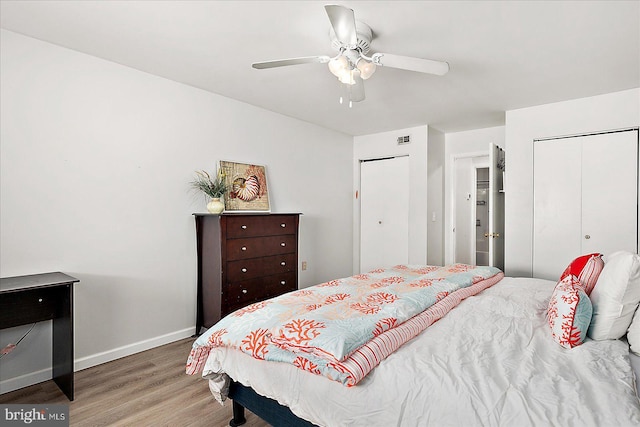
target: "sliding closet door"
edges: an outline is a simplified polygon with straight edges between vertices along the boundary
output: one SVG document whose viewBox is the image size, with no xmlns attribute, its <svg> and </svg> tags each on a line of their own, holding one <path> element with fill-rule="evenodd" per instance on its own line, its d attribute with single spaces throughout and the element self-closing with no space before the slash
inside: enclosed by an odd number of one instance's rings
<svg viewBox="0 0 640 427">
<path fill-rule="evenodd" d="M 361 185 L 360 192 L 361 214 L 360 271 L 363 273 L 375 268 L 386 267 L 408 263 L 409 227 L 409 158 L 406 156 L 379 160 L 366 161 L 361 163 Z"/>
<path fill-rule="evenodd" d="M 633 130 L 534 142 L 534 221 L 533 276 L 557 280 L 570 261 L 580 255 L 597 252 L 607 255 L 620 250 L 638 252 L 638 130 Z"/>
</svg>

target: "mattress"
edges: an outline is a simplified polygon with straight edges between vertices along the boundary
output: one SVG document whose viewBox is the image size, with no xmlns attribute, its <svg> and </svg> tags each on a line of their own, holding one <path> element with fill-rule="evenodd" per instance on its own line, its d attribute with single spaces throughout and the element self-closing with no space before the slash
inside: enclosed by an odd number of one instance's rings
<svg viewBox="0 0 640 427">
<path fill-rule="evenodd" d="M 406 426 L 427 425 L 448 426 L 471 425 L 494 426 L 529 425 L 640 426 L 640 404 L 627 343 L 621 340 L 595 341 L 588 339 L 580 346 L 568 350 L 552 340 L 545 318 L 547 305 L 556 282 L 526 278 L 506 278 L 493 287 L 463 301 L 457 308 L 385 359 L 357 385 L 350 388 L 283 363 L 260 361 L 238 351 L 222 348 L 213 349 L 204 367 L 203 376 L 208 379 L 213 393 L 223 397 L 225 384 L 229 377 L 288 407 L 299 417 L 321 426 Z M 640 358 L 634 358 L 633 364 L 640 365 Z"/>
</svg>

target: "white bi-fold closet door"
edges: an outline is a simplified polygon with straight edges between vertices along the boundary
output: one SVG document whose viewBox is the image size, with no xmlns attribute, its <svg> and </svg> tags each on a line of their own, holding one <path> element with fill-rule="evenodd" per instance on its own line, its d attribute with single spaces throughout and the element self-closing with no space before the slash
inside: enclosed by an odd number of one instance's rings
<svg viewBox="0 0 640 427">
<path fill-rule="evenodd" d="M 364 273 L 376 268 L 408 263 L 409 231 L 409 156 L 361 161 L 360 206 L 361 211 L 360 250 L 360 272 Z"/>
<path fill-rule="evenodd" d="M 619 250 L 638 251 L 638 231 L 639 227 L 638 210 L 638 129 L 534 141 L 534 198 L 533 277 L 557 280 L 570 261 L 580 255 L 597 252 L 608 254 Z"/>
</svg>

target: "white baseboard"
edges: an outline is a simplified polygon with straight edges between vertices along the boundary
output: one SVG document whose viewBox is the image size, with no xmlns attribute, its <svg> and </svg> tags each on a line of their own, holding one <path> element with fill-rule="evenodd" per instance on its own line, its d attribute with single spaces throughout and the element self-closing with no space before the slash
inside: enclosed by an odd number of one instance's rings
<svg viewBox="0 0 640 427">
<path fill-rule="evenodd" d="M 0 381 L 0 394 L 11 392 L 22 388 L 52 379 L 52 368 L 45 369 L 15 377 Z"/>
<path fill-rule="evenodd" d="M 189 328 L 138 342 L 103 352 L 81 358 L 74 360 L 74 371 L 78 371 L 134 354 L 160 346 L 174 342 L 192 336 L 195 330 L 195 326 Z"/>
<path fill-rule="evenodd" d="M 156 337 L 103 352 L 77 359 L 74 362 L 74 371 L 78 371 L 134 354 L 190 337 L 194 334 L 195 326 L 189 328 Z M 0 394 L 7 393 L 25 387 L 52 379 L 52 369 L 48 368 L 38 371 L 0 381 Z M 188 355 L 185 355 L 185 364 L 186 360 Z"/>
</svg>

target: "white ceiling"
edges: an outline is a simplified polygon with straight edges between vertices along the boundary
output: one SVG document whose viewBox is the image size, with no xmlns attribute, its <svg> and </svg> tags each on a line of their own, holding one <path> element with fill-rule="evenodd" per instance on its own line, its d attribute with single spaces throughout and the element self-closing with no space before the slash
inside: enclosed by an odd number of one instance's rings
<svg viewBox="0 0 640 427">
<path fill-rule="evenodd" d="M 367 23 L 375 33 L 371 51 L 448 61 L 452 71 L 441 77 L 381 67 L 366 83 L 366 100 L 349 108 L 338 103 L 340 85 L 324 64 L 309 64 L 263 70 L 252 69 L 251 62 L 294 57 L 333 54 L 329 38 L 330 25 L 323 6 L 331 2 L 296 1 L 1 1 L 0 15 L 3 28 L 95 56 L 352 135 L 361 135 L 427 124 L 446 132 L 503 125 L 506 110 L 640 87 L 640 1 L 365 1 L 333 2 L 355 9 L 356 19 Z"/>
</svg>

